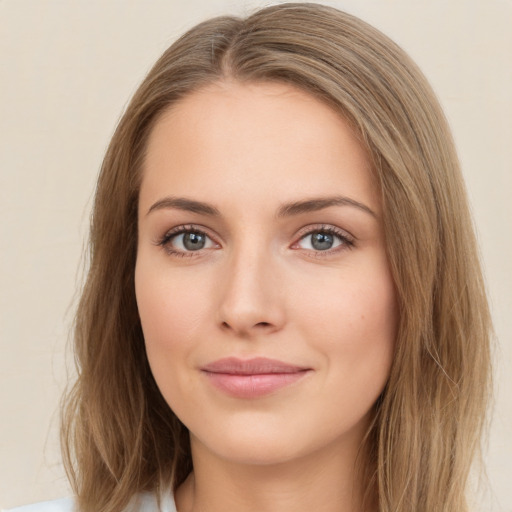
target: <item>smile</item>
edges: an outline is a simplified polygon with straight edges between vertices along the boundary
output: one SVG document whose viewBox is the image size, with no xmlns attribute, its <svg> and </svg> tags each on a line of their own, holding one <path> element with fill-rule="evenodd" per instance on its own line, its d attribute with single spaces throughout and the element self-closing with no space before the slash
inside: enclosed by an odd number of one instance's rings
<svg viewBox="0 0 512 512">
<path fill-rule="evenodd" d="M 277 391 L 300 380 L 311 372 L 311 368 L 302 367 L 267 358 L 256 358 L 248 360 L 242 360 L 235 358 L 224 358 L 202 367 L 201 371 L 206 375 L 213 386 L 231 396 L 238 398 L 255 398 L 267 395 Z"/>
</svg>

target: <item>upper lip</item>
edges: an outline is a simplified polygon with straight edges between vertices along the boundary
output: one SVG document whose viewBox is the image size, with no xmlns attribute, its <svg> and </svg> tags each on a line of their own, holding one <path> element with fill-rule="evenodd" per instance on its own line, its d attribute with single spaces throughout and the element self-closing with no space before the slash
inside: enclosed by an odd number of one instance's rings
<svg viewBox="0 0 512 512">
<path fill-rule="evenodd" d="M 278 360 L 260 357 L 244 360 L 233 357 L 227 357 L 207 364 L 200 368 L 204 371 L 212 373 L 218 373 L 238 375 L 276 374 L 289 373 L 294 373 L 308 370 L 309 368 L 283 362 Z"/>
</svg>

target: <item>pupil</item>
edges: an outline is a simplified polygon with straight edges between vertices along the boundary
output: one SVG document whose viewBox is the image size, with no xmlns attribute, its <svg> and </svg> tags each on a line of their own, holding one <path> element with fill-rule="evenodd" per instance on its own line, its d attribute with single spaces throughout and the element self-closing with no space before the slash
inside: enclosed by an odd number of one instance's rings
<svg viewBox="0 0 512 512">
<path fill-rule="evenodd" d="M 183 242 L 184 246 L 187 250 L 199 250 L 203 248 L 205 244 L 205 238 L 203 234 L 197 233 L 186 233 L 183 238 Z"/>
<path fill-rule="evenodd" d="M 327 250 L 331 248 L 333 244 L 333 236 L 327 233 L 316 233 L 312 235 L 312 247 L 318 250 Z"/>
</svg>

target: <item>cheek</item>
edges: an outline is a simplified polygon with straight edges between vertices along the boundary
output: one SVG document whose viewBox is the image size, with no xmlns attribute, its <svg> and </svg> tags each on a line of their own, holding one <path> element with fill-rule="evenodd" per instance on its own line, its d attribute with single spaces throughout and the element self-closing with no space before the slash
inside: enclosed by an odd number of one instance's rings
<svg viewBox="0 0 512 512">
<path fill-rule="evenodd" d="M 199 328 L 205 315 L 205 310 L 208 306 L 208 295 L 204 289 L 197 288 L 197 282 L 191 282 L 186 272 L 171 272 L 165 268 L 161 268 L 157 265 L 147 263 L 144 259 L 140 258 L 137 263 L 135 274 L 135 288 L 138 308 L 145 339 L 147 345 L 189 345 L 190 341 L 194 339 L 194 331 Z"/>
<path fill-rule="evenodd" d="M 327 363 L 337 370 L 330 373 L 331 378 L 342 379 L 345 387 L 353 388 L 354 392 L 361 393 L 361 386 L 369 386 L 368 392 L 379 395 L 388 377 L 393 356 L 397 327 L 397 310 L 395 289 L 386 263 L 379 265 L 372 264 L 365 268 L 347 268 L 340 277 L 325 280 L 322 287 L 308 286 L 309 292 L 297 293 L 296 311 L 295 316 L 301 319 L 301 330 L 307 332 L 307 337 L 318 351 L 322 353 Z"/>
<path fill-rule="evenodd" d="M 198 333 L 204 321 L 205 310 L 208 306 L 207 294 L 192 285 L 184 272 L 176 274 L 154 264 L 149 264 L 141 257 L 137 263 L 135 275 L 135 286 L 137 302 L 145 343 L 148 360 L 154 377 L 166 401 L 174 406 L 176 401 L 187 394 L 186 389 L 182 389 L 188 379 L 186 371 L 193 363 L 192 358 L 193 352 L 199 338 Z"/>
<path fill-rule="evenodd" d="M 382 337 L 386 338 L 393 337 L 396 329 L 397 315 L 396 296 L 392 278 L 387 267 L 384 263 L 378 266 L 369 265 L 358 268 L 350 267 L 342 269 L 338 274 L 331 275 L 324 279 L 314 279 L 310 282 L 303 280 L 303 289 L 295 293 L 297 308 L 301 310 L 307 323 L 329 330 L 333 329 L 341 333 L 354 331 L 369 332 L 374 331 L 374 337 L 378 338 Z"/>
</svg>

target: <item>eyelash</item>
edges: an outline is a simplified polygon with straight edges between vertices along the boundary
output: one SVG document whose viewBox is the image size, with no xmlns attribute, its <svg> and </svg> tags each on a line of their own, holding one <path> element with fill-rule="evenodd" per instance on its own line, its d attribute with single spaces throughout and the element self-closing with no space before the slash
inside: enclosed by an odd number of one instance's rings
<svg viewBox="0 0 512 512">
<path fill-rule="evenodd" d="M 306 227 L 300 232 L 297 241 L 293 243 L 291 247 L 297 246 L 301 241 L 315 233 L 322 233 L 331 235 L 339 239 L 341 243 L 336 247 L 332 249 L 312 251 L 315 258 L 326 257 L 343 250 L 351 249 L 354 245 L 355 240 L 352 236 L 338 228 L 330 225 L 320 225 Z M 203 250 L 191 251 L 175 250 L 170 243 L 172 239 L 182 234 L 193 233 L 205 236 L 216 243 L 214 239 L 202 228 L 194 225 L 183 225 L 172 229 L 165 233 L 155 244 L 161 247 L 170 255 L 174 257 L 194 257 L 199 255 Z"/>
</svg>

